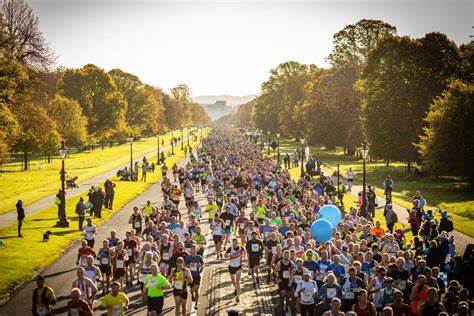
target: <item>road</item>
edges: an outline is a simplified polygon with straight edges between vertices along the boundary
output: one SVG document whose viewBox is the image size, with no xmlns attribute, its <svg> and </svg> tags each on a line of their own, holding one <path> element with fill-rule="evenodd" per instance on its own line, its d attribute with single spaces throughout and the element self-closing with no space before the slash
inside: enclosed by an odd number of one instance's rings
<svg viewBox="0 0 474 316">
<path fill-rule="evenodd" d="M 79 184 L 79 187 L 74 189 L 67 189 L 67 198 L 83 194 L 88 191 L 91 186 L 103 186 L 103 184 L 106 180 L 116 176 L 117 171 L 131 164 L 127 163 L 120 166 L 111 170 L 94 177 Z M 55 194 L 46 197 L 31 204 L 25 206 L 25 210 L 26 216 L 31 215 L 50 207 L 54 204 Z M 15 209 L 11 211 L 0 215 L 0 227 L 9 225 L 17 222 L 17 214 Z M 133 160 L 137 161 L 141 161 L 145 157 L 149 159 L 157 155 L 157 150 L 146 153 L 148 154 L 137 157 Z M 168 150 L 172 147 L 168 145 L 161 150 Z"/>
</svg>

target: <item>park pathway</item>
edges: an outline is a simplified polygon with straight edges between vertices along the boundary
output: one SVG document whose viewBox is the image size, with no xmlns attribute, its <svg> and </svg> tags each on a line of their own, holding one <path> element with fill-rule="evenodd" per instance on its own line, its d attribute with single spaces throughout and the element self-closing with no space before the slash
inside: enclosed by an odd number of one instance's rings
<svg viewBox="0 0 474 316">
<path fill-rule="evenodd" d="M 205 268 L 202 274 L 200 293 L 197 311 L 193 308 L 190 295 L 187 302 L 187 315 L 225 315 L 227 310 L 236 309 L 247 315 L 274 315 L 274 307 L 278 301 L 278 295 L 274 284 L 267 284 L 263 277 L 265 269 L 262 265 L 261 285 L 257 288 L 253 286 L 251 277 L 247 275 L 247 268 L 243 269 L 241 285 L 242 291 L 240 303 L 236 303 L 230 278 L 227 268 L 227 261 L 215 261 L 215 251 L 209 226 L 207 222 L 207 215 L 204 211 L 207 201 L 206 197 L 202 194 L 196 194 L 196 199 L 203 210 L 201 225 L 207 240 L 207 245 L 204 254 Z M 67 252 L 51 265 L 41 272 L 46 278 L 47 285 L 53 288 L 57 296 L 57 303 L 54 310 L 54 315 L 66 315 L 66 306 L 69 298 L 72 282 L 76 276 L 76 268 L 77 250 L 80 245 L 78 240 Z M 151 186 L 142 194 L 127 204 L 102 226 L 98 227 L 95 251 L 101 245 L 101 241 L 109 236 L 111 230 L 116 229 L 118 237 L 124 237 L 126 231 L 130 229 L 128 221 L 133 206 L 143 207 L 148 199 L 155 205 L 162 205 L 161 181 Z M 14 293 L 9 301 L 0 307 L 0 316 L 15 315 L 28 315 L 30 311 L 31 294 L 35 286 L 35 281 L 30 281 Z M 127 315 L 146 315 L 146 305 L 142 304 L 141 294 L 138 286 L 124 290 L 131 301 Z M 163 315 L 174 315 L 174 298 L 169 292 L 165 299 Z M 97 309 L 100 303 L 99 295 L 94 306 L 94 315 L 106 315 L 106 312 Z M 187 222 L 187 212 L 182 201 L 180 208 L 184 221 Z M 184 159 L 178 165 L 183 167 L 190 159 Z"/>
<path fill-rule="evenodd" d="M 131 164 L 127 163 L 94 177 L 77 185 L 80 187 L 73 189 L 67 189 L 67 198 L 83 194 L 88 191 L 91 186 L 102 186 L 106 180 L 116 176 L 117 171 Z M 39 200 L 31 204 L 25 206 L 25 215 L 28 216 L 48 208 L 54 205 L 55 193 Z M 17 220 L 17 213 L 15 209 L 0 215 L 0 227 L 7 226 L 16 222 Z M 158 151 L 154 150 L 149 152 L 144 155 L 135 158 L 134 161 L 141 161 L 145 156 L 148 160 L 156 155 Z M 163 147 L 162 151 L 168 150 L 172 147 L 170 145 Z"/>
</svg>

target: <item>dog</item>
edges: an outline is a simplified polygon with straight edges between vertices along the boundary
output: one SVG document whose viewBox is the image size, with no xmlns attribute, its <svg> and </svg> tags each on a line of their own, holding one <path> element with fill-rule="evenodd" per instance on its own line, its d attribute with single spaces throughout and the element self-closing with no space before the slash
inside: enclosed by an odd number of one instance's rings
<svg viewBox="0 0 474 316">
<path fill-rule="evenodd" d="M 48 242 L 50 237 L 51 231 L 47 230 L 49 231 L 46 231 L 43 235 L 43 242 Z"/>
</svg>

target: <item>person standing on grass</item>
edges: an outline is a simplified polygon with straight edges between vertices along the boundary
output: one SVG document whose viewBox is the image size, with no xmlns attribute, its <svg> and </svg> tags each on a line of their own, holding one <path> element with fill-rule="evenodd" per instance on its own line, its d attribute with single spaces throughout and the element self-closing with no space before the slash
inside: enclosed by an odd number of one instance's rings
<svg viewBox="0 0 474 316">
<path fill-rule="evenodd" d="M 115 191 L 116 184 L 115 184 L 111 181 L 108 179 L 107 179 L 104 184 L 105 192 L 105 208 L 110 209 L 112 209 L 113 202 Z"/>
<path fill-rule="evenodd" d="M 22 223 L 25 217 L 25 211 L 23 207 L 23 203 L 22 200 L 18 200 L 17 204 L 16 205 L 17 212 L 18 226 L 18 237 L 23 237 L 21 233 Z"/>
<path fill-rule="evenodd" d="M 60 210 L 62 209 L 65 199 L 65 192 L 61 189 L 60 188 L 57 194 L 56 194 L 54 202 L 58 207 L 58 219 L 60 219 Z"/>
<path fill-rule="evenodd" d="M 142 182 L 146 182 L 147 170 L 148 172 L 147 162 L 145 162 L 147 161 L 143 162 L 142 167 L 142 175 L 141 180 Z"/>
<path fill-rule="evenodd" d="M 394 186 L 393 180 L 392 180 L 390 175 L 387 175 L 385 181 L 384 180 L 385 195 L 386 199 L 390 199 L 391 201 L 392 196 L 393 184 Z"/>
<path fill-rule="evenodd" d="M 387 203 L 385 206 L 383 215 L 384 215 L 386 221 L 386 225 L 391 234 L 393 231 L 394 226 L 398 221 L 398 217 L 396 213 L 393 208 L 391 203 Z"/>
<path fill-rule="evenodd" d="M 79 230 L 82 231 L 83 229 L 83 223 L 85 219 L 86 215 L 86 205 L 85 205 L 83 197 L 80 197 L 80 198 L 75 208 L 75 212 L 78 216 L 78 222 L 79 220 L 78 226 L 79 224 Z"/>
</svg>

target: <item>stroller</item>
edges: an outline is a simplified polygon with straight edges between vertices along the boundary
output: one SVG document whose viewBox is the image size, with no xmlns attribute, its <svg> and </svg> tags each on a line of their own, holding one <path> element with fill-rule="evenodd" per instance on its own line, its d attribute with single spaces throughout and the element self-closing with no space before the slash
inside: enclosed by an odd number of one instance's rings
<svg viewBox="0 0 474 316">
<path fill-rule="evenodd" d="M 66 180 L 66 188 L 69 189 L 78 188 L 80 187 L 76 184 L 76 180 L 79 178 L 77 176 L 73 176 L 75 177 L 69 178 Z"/>
</svg>

